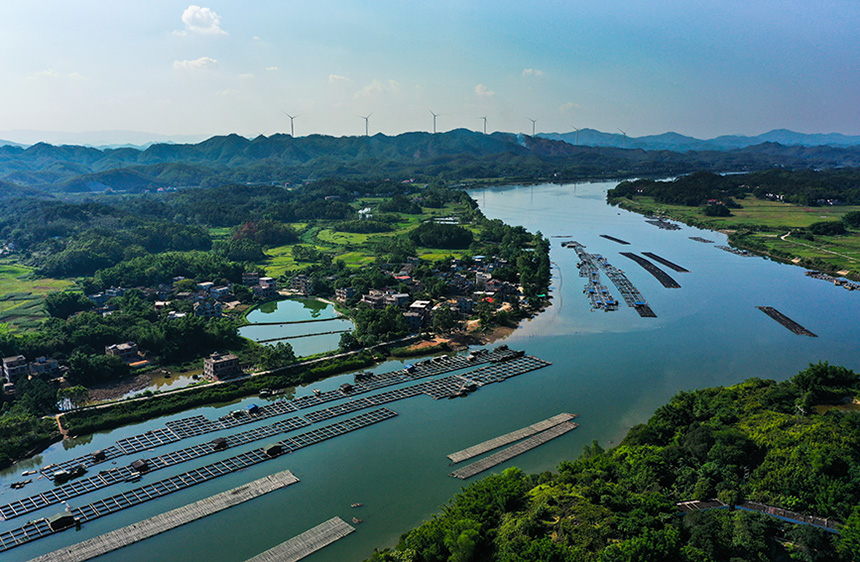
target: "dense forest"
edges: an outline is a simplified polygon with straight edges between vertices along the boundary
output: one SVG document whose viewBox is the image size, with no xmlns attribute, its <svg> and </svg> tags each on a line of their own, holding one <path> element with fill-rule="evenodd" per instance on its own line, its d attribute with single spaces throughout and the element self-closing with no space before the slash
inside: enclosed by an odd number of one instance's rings
<svg viewBox="0 0 860 562">
<path fill-rule="evenodd" d="M 464 561 L 535 562 L 729 562 L 790 560 L 844 562 L 860 560 L 860 411 L 830 406 L 852 400 L 860 391 L 859 375 L 841 367 L 817 363 L 785 382 L 753 379 L 732 387 L 681 392 L 657 410 L 647 423 L 634 427 L 619 446 L 605 451 L 595 442 L 576 460 L 561 463 L 556 473 L 525 475 L 515 467 L 471 484 L 445 505 L 441 513 L 403 536 L 395 549 L 373 554 L 372 561 L 425 562 Z M 759 512 L 737 509 L 712 509 L 681 516 L 676 502 L 715 498 L 732 507 L 747 500 L 842 521 L 839 535 L 816 527 L 785 522 Z"/>
</svg>

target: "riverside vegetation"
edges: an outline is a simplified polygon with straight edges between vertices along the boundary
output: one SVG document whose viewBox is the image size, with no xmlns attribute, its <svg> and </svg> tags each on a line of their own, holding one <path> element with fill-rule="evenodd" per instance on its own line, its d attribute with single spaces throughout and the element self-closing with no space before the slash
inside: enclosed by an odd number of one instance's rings
<svg viewBox="0 0 860 562">
<path fill-rule="evenodd" d="M 860 280 L 860 169 L 855 168 L 817 170 L 796 170 L 774 169 L 768 171 L 724 176 L 706 172 L 698 172 L 669 181 L 639 180 L 622 182 L 606 194 L 609 202 L 636 212 L 667 215 L 691 225 L 729 232 L 729 241 L 735 246 L 813 269 L 842 274 Z"/>
<path fill-rule="evenodd" d="M 408 335 L 407 325 L 399 308 L 372 309 L 357 301 L 367 290 L 387 288 L 410 294 L 412 299 L 444 300 L 456 291 L 447 280 L 454 258 L 465 267 L 473 263 L 472 255 L 496 256 L 499 262 L 492 277 L 522 290 L 523 304 L 515 295 L 503 310 L 498 303 L 478 302 L 473 315 L 484 328 L 515 323 L 541 307 L 549 284 L 549 243 L 542 235 L 484 218 L 467 194 L 433 185 L 379 181 L 324 180 L 293 189 L 276 186 L 230 186 L 134 196 L 100 195 L 82 201 L 23 196 L 6 200 L 11 211 L 0 218 L 0 233 L 15 250 L 8 259 L 78 289 L 49 293 L 40 300 L 44 316 L 27 331 L 12 318 L 0 335 L 0 356 L 52 357 L 69 369 L 62 379 L 20 378 L 13 394 L 0 397 L 0 467 L 59 436 L 54 419 L 60 400 L 74 407 L 86 406 L 88 386 L 116 382 L 132 374 L 127 362 L 103 352 L 107 345 L 134 340 L 151 364 L 173 368 L 199 367 L 202 358 L 215 351 L 236 353 L 248 368 L 264 370 L 290 365 L 297 360 L 289 343 L 264 346 L 238 336 L 245 309 L 255 300 L 250 290 L 240 284 L 243 272 L 277 272 L 281 286 L 300 273 L 306 276 L 311 294 L 332 299 L 337 289 L 350 288 L 355 296 L 343 303 L 356 328 L 341 338 L 340 351 L 357 350 Z M 382 358 L 378 352 L 362 354 L 255 380 L 193 389 L 179 394 L 94 409 L 86 408 L 63 414 L 64 427 L 74 434 L 104 429 L 203 404 L 234 399 L 266 387 L 291 386 L 367 365 Z M 206 319 L 192 316 L 192 303 L 176 295 L 196 291 L 198 281 L 230 286 L 239 305 L 222 318 Z M 138 287 L 108 301 L 108 315 L 84 295 L 114 287 Z M 434 316 L 430 328 L 441 332 L 458 328 L 461 316 L 445 309 Z M 412 269 L 408 281 L 393 278 L 406 261 Z M 373 218 L 359 220 L 360 209 L 372 209 Z M 154 301 L 167 298 L 171 303 L 156 311 Z M 169 318 L 171 312 L 188 314 L 182 318 Z"/>
<path fill-rule="evenodd" d="M 860 560 L 860 412 L 843 405 L 860 394 L 860 376 L 844 368 L 819 362 L 784 382 L 752 379 L 734 386 L 681 392 L 657 410 L 647 423 L 634 427 L 617 447 L 604 451 L 595 441 L 577 460 L 561 462 L 556 473 L 526 475 L 514 467 L 471 484 L 445 505 L 441 513 L 404 535 L 394 549 L 374 553 L 371 562 L 444 562 L 448 561 L 551 562 L 677 562 L 811 561 L 846 562 Z M 681 516 L 675 502 L 716 498 L 732 506 L 746 499 L 843 521 L 839 535 L 811 526 L 784 522 L 762 513 L 729 509 L 714 509 Z"/>
</svg>

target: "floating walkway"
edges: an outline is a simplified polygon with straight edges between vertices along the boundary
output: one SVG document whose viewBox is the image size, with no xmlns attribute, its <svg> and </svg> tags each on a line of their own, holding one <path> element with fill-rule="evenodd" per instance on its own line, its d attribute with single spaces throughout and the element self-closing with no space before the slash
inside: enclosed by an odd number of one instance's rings
<svg viewBox="0 0 860 562">
<path fill-rule="evenodd" d="M 348 319 L 343 316 L 336 316 L 331 318 L 314 319 L 297 321 L 283 321 L 261 322 L 257 322 L 245 324 L 244 326 L 268 326 L 283 325 L 304 324 L 322 322 L 327 322 Z"/>
<path fill-rule="evenodd" d="M 665 272 L 646 259 L 631 252 L 620 252 L 621 255 L 635 261 L 653 276 L 666 288 L 681 288 L 680 284 L 671 277 Z"/>
<path fill-rule="evenodd" d="M 354 528 L 338 517 L 335 517 L 287 541 L 248 560 L 247 562 L 295 562 L 354 532 Z"/>
<path fill-rule="evenodd" d="M 187 505 L 79 543 L 36 558 L 29 562 L 83 562 L 187 524 L 269 493 L 286 487 L 300 481 L 289 471 L 283 471 Z"/>
<path fill-rule="evenodd" d="M 612 236 L 601 234 L 599 236 L 604 238 L 618 243 L 624 245 L 630 245 L 630 243 L 621 239 L 616 238 Z"/>
<path fill-rule="evenodd" d="M 566 421 L 536 435 L 455 471 L 449 474 L 453 477 L 465 480 L 471 477 L 541 445 L 566 433 L 578 427 L 577 423 Z"/>
<path fill-rule="evenodd" d="M 79 466 L 86 468 L 126 455 L 131 455 L 184 439 L 210 433 L 231 429 L 239 426 L 317 406 L 346 397 L 338 388 L 315 395 L 308 395 L 290 400 L 279 400 L 259 407 L 258 412 L 239 417 L 227 416 L 214 420 L 198 415 L 167 422 L 165 427 L 149 431 L 143 434 L 118 440 L 115 445 L 102 450 L 41 468 L 40 472 L 47 478 L 52 479 L 54 472 L 62 469 L 67 471 Z M 469 355 L 442 356 L 417 362 L 412 370 L 400 369 L 375 375 L 368 379 L 354 384 L 349 392 L 351 396 L 369 392 L 379 389 L 492 362 L 510 356 L 514 351 L 498 348 L 488 352 Z"/>
<path fill-rule="evenodd" d="M 651 252 L 642 252 L 644 256 L 652 259 L 672 269 L 677 272 L 684 273 L 689 273 L 688 270 L 674 263 Z"/>
<path fill-rule="evenodd" d="M 78 525 L 196 485 L 303 448 L 374 424 L 398 416 L 394 411 L 381 408 L 340 422 L 291 437 L 262 449 L 255 449 L 227 459 L 150 484 L 145 485 L 71 510 L 67 512 L 74 520 L 70 526 Z M 60 532 L 69 526 L 54 529 L 46 518 L 29 522 L 23 526 L 0 534 L 0 552 Z"/>
<path fill-rule="evenodd" d="M 497 448 L 520 440 L 533 435 L 567 421 L 573 420 L 576 416 L 568 413 L 563 413 L 512 432 L 481 443 L 457 452 L 447 455 L 453 464 L 459 463 Z"/>
<path fill-rule="evenodd" d="M 772 318 L 797 335 L 802 335 L 812 337 L 817 337 L 817 335 L 810 331 L 772 307 L 764 306 L 757 306 L 757 308 Z"/>
<path fill-rule="evenodd" d="M 256 343 L 267 343 L 295 339 L 318 336 L 327 335 L 338 334 L 353 331 L 350 329 L 345 329 L 343 330 L 335 330 L 331 331 L 297 335 L 287 336 L 282 337 L 265 339 L 261 340 L 256 340 Z"/>
<path fill-rule="evenodd" d="M 714 241 L 713 240 L 709 240 L 701 237 L 696 236 L 694 237 L 689 237 L 689 239 L 702 243 L 714 243 Z"/>
<path fill-rule="evenodd" d="M 666 220 L 663 218 L 652 218 L 644 221 L 655 226 L 661 229 L 668 230 L 679 230 L 682 228 L 676 224 Z"/>
</svg>

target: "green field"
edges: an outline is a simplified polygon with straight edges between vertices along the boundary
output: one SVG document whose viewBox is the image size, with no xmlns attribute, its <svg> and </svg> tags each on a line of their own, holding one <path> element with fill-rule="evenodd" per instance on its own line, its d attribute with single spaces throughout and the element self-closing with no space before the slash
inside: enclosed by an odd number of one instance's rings
<svg viewBox="0 0 860 562">
<path fill-rule="evenodd" d="M 373 241 L 384 238 L 403 235 L 417 227 L 424 221 L 434 217 L 459 216 L 467 210 L 455 203 L 449 203 L 441 208 L 423 208 L 422 215 L 414 215 L 398 213 L 385 213 L 397 216 L 397 222 L 392 224 L 393 231 L 369 234 L 342 232 L 329 227 L 328 223 L 322 222 L 317 224 L 295 223 L 289 225 L 299 233 L 299 244 L 313 247 L 317 250 L 344 262 L 349 267 L 357 268 L 374 262 Z M 297 272 L 304 268 L 307 263 L 297 262 L 292 256 L 292 244 L 270 248 L 265 251 L 268 259 L 258 265 L 265 269 L 267 275 L 277 277 L 289 272 Z M 462 257 L 463 252 L 447 251 L 430 248 L 418 248 L 419 257 L 426 260 L 438 260 L 447 256 Z M 385 200 L 381 198 L 363 198 L 358 201 L 357 208 L 371 206 Z M 471 225 L 462 225 L 477 234 L 479 229 Z"/>
<path fill-rule="evenodd" d="M 8 261 L 0 261 L 0 325 L 7 325 L 5 329 L 13 330 L 22 330 L 33 329 L 47 316 L 41 305 L 45 295 L 54 291 L 58 291 L 74 286 L 71 281 L 35 277 L 33 269 Z"/>
<path fill-rule="evenodd" d="M 815 236 L 812 241 L 787 234 L 793 229 L 805 228 L 816 222 L 838 220 L 847 213 L 860 210 L 859 206 L 805 207 L 750 197 L 738 201 L 744 208 L 731 210 L 732 217 L 707 217 L 699 207 L 659 204 L 649 197 L 638 197 L 633 201 L 626 199 L 621 203 L 622 207 L 635 212 L 661 214 L 695 226 L 732 233 L 746 228 L 752 231 L 743 238 L 736 239 L 741 246 L 746 241 L 752 243 L 748 248 L 808 267 L 825 269 L 855 278 L 860 278 L 860 232 L 853 231 L 841 236 Z M 759 244 L 765 246 L 765 251 L 757 248 Z"/>
</svg>

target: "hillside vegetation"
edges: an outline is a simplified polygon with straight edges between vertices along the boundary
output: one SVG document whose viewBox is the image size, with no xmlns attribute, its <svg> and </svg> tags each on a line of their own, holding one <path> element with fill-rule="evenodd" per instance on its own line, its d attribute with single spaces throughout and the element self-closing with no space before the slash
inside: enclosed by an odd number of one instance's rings
<svg viewBox="0 0 860 562">
<path fill-rule="evenodd" d="M 576 460 L 559 464 L 557 473 L 526 475 L 514 467 L 469 485 L 430 520 L 404 535 L 395 549 L 374 554 L 372 561 L 442 562 L 447 561 L 552 562 L 723 562 L 797 560 L 838 562 L 860 559 L 860 411 L 838 407 L 812 408 L 817 404 L 841 403 L 860 392 L 859 376 L 847 369 L 816 363 L 786 382 L 752 379 L 735 386 L 678 393 L 669 403 L 659 408 L 647 423 L 633 428 L 619 446 L 607 451 L 594 443 Z M 732 505 L 749 500 L 844 521 L 840 536 L 811 526 L 788 523 L 757 512 L 717 509 L 681 516 L 675 502 L 713 498 Z"/>
</svg>

